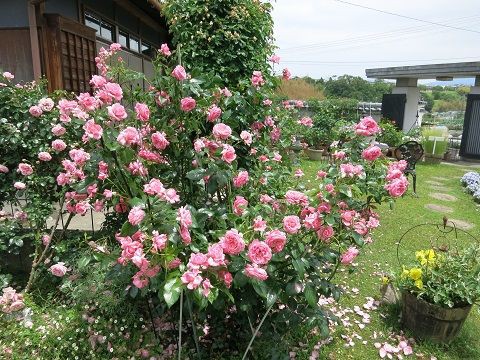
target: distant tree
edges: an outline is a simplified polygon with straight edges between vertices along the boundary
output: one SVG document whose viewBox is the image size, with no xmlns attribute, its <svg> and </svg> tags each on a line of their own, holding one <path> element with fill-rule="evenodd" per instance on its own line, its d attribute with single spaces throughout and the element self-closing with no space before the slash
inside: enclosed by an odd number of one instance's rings
<svg viewBox="0 0 480 360">
<path fill-rule="evenodd" d="M 426 111 L 431 112 L 433 108 L 434 104 L 434 98 L 432 93 L 430 92 L 422 91 L 424 92 L 421 92 L 422 99 L 426 102 L 425 109 Z"/>
<path fill-rule="evenodd" d="M 352 98 L 361 101 L 381 102 L 383 94 L 390 93 L 393 85 L 385 82 L 381 80 L 377 80 L 373 82 L 370 82 L 358 76 L 347 75 L 343 75 L 337 78 L 329 78 L 325 83 L 324 90 L 327 97 L 340 98 Z"/>
<path fill-rule="evenodd" d="M 464 96 L 468 95 L 469 94 L 471 89 L 470 88 L 469 86 L 458 86 L 456 89 L 456 91 L 459 95 Z"/>
</svg>

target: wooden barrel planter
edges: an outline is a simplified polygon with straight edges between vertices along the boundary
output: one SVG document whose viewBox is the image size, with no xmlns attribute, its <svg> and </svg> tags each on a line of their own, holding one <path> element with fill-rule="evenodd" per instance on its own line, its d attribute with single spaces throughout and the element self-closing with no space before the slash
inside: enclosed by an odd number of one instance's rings
<svg viewBox="0 0 480 360">
<path fill-rule="evenodd" d="M 402 292 L 402 323 L 405 328 L 413 332 L 415 336 L 421 339 L 428 339 L 437 343 L 448 343 L 454 339 L 460 331 L 472 307 L 471 305 L 457 308 L 444 308 L 427 302 L 407 292 Z"/>
</svg>

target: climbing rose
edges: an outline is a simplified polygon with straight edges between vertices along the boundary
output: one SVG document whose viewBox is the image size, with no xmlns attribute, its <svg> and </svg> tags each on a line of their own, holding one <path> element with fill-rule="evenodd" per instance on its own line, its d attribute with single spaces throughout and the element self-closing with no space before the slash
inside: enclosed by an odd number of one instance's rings
<svg viewBox="0 0 480 360">
<path fill-rule="evenodd" d="M 400 177 L 393 180 L 385 186 L 385 188 L 389 193 L 392 197 L 399 197 L 403 195 L 407 189 L 408 185 L 408 181 L 404 175 Z"/>
<path fill-rule="evenodd" d="M 131 225 L 135 226 L 142 222 L 146 214 L 145 213 L 139 206 L 134 206 L 130 211 L 128 215 L 128 221 L 129 221 Z"/>
<path fill-rule="evenodd" d="M 103 133 L 103 129 L 102 129 L 101 125 L 95 123 L 93 119 L 89 119 L 85 124 L 83 128 L 85 131 L 85 133 L 88 138 L 92 138 L 98 140 L 102 137 Z"/>
<path fill-rule="evenodd" d="M 120 104 L 116 103 L 112 105 L 107 107 L 109 117 L 111 120 L 118 121 L 124 120 L 127 116 L 127 114 L 124 107 Z"/>
<path fill-rule="evenodd" d="M 108 95 L 109 96 L 117 101 L 121 100 L 123 96 L 123 91 L 120 85 L 116 83 L 107 82 L 103 87 L 104 90 Z"/>
<path fill-rule="evenodd" d="M 283 68 L 282 75 L 283 79 L 288 80 L 291 78 L 291 74 L 289 70 L 286 67 L 284 70 Z"/>
<path fill-rule="evenodd" d="M 196 105 L 196 101 L 191 97 L 189 97 L 181 99 L 181 110 L 185 112 L 188 112 L 194 109 Z"/>
<path fill-rule="evenodd" d="M 167 44 L 165 43 L 163 44 L 162 44 L 159 51 L 165 56 L 167 56 L 167 57 L 171 55 L 171 52 Z"/>
<path fill-rule="evenodd" d="M 330 226 L 320 226 L 319 230 L 317 232 L 317 237 L 323 241 L 328 242 L 330 238 L 334 235 L 334 231 L 332 227 Z"/>
<path fill-rule="evenodd" d="M 253 71 L 252 77 L 251 78 L 251 82 L 254 87 L 258 87 L 263 85 L 265 82 L 265 80 L 264 80 L 261 72 L 259 71 Z"/>
<path fill-rule="evenodd" d="M 222 160 L 223 160 L 229 164 L 233 162 L 236 158 L 235 150 L 233 146 L 226 144 L 223 145 L 222 156 Z"/>
<path fill-rule="evenodd" d="M 357 135 L 366 136 L 371 136 L 376 134 L 381 131 L 381 130 L 377 123 L 373 118 L 368 116 L 361 119 L 360 122 L 355 125 L 355 131 Z"/>
<path fill-rule="evenodd" d="M 277 253 L 282 251 L 285 245 L 287 240 L 286 235 L 285 233 L 277 229 L 266 233 L 265 236 L 266 241 L 267 245 L 271 248 L 274 253 Z"/>
<path fill-rule="evenodd" d="M 342 264 L 347 265 L 351 264 L 355 258 L 356 258 L 359 253 L 359 251 L 357 248 L 353 247 L 349 247 L 348 250 L 341 255 L 341 259 L 340 259 Z"/>
<path fill-rule="evenodd" d="M 3 72 L 2 76 L 3 75 L 8 81 L 9 79 L 9 81 L 14 79 L 14 75 L 9 72 Z"/>
<path fill-rule="evenodd" d="M 258 280 L 265 281 L 268 277 L 268 275 L 266 271 L 255 264 L 251 265 L 252 264 L 247 264 L 245 268 L 245 272 L 244 272 L 247 277 L 253 278 Z"/>
<path fill-rule="evenodd" d="M 61 136 L 65 134 L 66 130 L 64 127 L 59 124 L 56 124 L 52 129 L 52 133 L 56 136 Z"/>
<path fill-rule="evenodd" d="M 299 120 L 298 119 L 298 123 L 305 126 L 310 128 L 313 127 L 313 120 L 309 117 L 304 117 Z"/>
<path fill-rule="evenodd" d="M 228 125 L 221 123 L 217 123 L 213 128 L 213 132 L 212 130 L 214 137 L 218 140 L 224 140 L 228 139 L 231 135 L 232 134 L 232 130 Z"/>
<path fill-rule="evenodd" d="M 38 105 L 41 109 L 42 111 L 47 112 L 51 111 L 55 105 L 53 100 L 50 98 L 42 98 L 41 100 L 40 98 Z"/>
<path fill-rule="evenodd" d="M 180 65 L 177 65 L 173 70 L 171 74 L 173 77 L 180 81 L 184 80 L 188 77 L 187 76 L 185 69 Z"/>
<path fill-rule="evenodd" d="M 243 186 L 248 183 L 249 177 L 248 171 L 240 171 L 236 177 L 234 177 L 233 182 L 234 186 L 238 188 Z"/>
<path fill-rule="evenodd" d="M 140 142 L 140 135 L 137 130 L 136 128 L 131 127 L 127 127 L 118 135 L 117 140 L 121 145 L 125 146 L 129 146 L 134 145 Z"/>
<path fill-rule="evenodd" d="M 269 246 L 265 242 L 255 239 L 250 244 L 248 250 L 248 258 L 254 263 L 259 265 L 263 265 L 267 264 L 270 260 L 272 256 L 272 252 Z"/>
<path fill-rule="evenodd" d="M 0 173 L 8 173 L 9 171 L 8 167 L 4 165 L 0 165 Z"/>
<path fill-rule="evenodd" d="M 14 188 L 18 190 L 24 190 L 26 188 L 26 184 L 22 182 L 15 182 L 14 184 Z"/>
<path fill-rule="evenodd" d="M 220 238 L 220 242 L 222 246 L 223 250 L 225 254 L 235 255 L 239 255 L 245 248 L 245 243 L 243 239 L 243 235 L 235 229 L 231 229 L 226 232 L 224 236 Z"/>
<path fill-rule="evenodd" d="M 246 131 L 242 131 L 240 135 L 241 139 L 243 140 L 246 145 L 251 145 L 252 141 L 252 134 Z"/>
<path fill-rule="evenodd" d="M 41 116 L 43 112 L 41 108 L 38 106 L 35 105 L 30 107 L 29 112 L 33 117 L 37 117 Z"/>
<path fill-rule="evenodd" d="M 221 116 L 222 112 L 222 111 L 218 106 L 214 105 L 212 105 L 208 110 L 207 115 L 207 119 L 209 122 L 213 122 Z"/>
<path fill-rule="evenodd" d="M 370 146 L 362 151 L 362 156 L 365 160 L 369 161 L 373 161 L 375 160 L 382 155 L 381 149 L 377 146 Z"/>
<path fill-rule="evenodd" d="M 280 60 L 280 56 L 279 56 L 275 54 L 273 54 L 273 55 L 269 57 L 269 61 L 273 62 L 271 63 L 279 64 Z"/>
<path fill-rule="evenodd" d="M 18 168 L 18 172 L 20 172 L 23 176 L 27 176 L 32 174 L 33 173 L 33 169 L 31 165 L 24 163 L 19 163 Z"/>
<path fill-rule="evenodd" d="M 291 215 L 289 216 L 284 217 L 283 222 L 284 229 L 287 233 L 292 234 L 296 234 L 301 227 L 299 216 Z"/>
<path fill-rule="evenodd" d="M 147 105 L 143 103 L 136 103 L 135 107 L 136 117 L 139 120 L 144 121 L 148 121 L 150 116 L 150 111 Z"/>
<path fill-rule="evenodd" d="M 56 151 L 63 151 L 66 147 L 66 145 L 64 141 L 59 139 L 52 141 L 52 148 Z"/>
<path fill-rule="evenodd" d="M 241 216 L 245 210 L 245 209 L 248 205 L 248 202 L 244 197 L 240 196 L 236 196 L 233 206 L 233 211 L 236 215 Z"/>
<path fill-rule="evenodd" d="M 298 191 L 292 190 L 288 190 L 285 195 L 285 197 L 286 201 L 290 204 L 294 204 L 298 205 L 307 206 L 309 203 L 308 197 L 303 193 Z"/>
<path fill-rule="evenodd" d="M 38 155 L 38 159 L 42 161 L 49 161 L 53 158 L 52 157 L 48 152 L 40 152 Z"/>
<path fill-rule="evenodd" d="M 166 138 L 166 134 L 163 132 L 156 132 L 151 135 L 151 139 L 154 146 L 156 148 L 160 150 L 164 150 L 169 144 L 169 142 Z"/>
<path fill-rule="evenodd" d="M 60 262 L 56 264 L 51 266 L 50 269 L 49 269 L 53 276 L 62 277 L 65 275 L 68 270 L 65 266 L 63 262 Z"/>
</svg>

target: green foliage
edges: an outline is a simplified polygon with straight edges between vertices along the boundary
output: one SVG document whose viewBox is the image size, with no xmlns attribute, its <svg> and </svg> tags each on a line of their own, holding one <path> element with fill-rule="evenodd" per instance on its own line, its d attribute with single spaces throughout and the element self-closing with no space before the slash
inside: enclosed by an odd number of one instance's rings
<svg viewBox="0 0 480 360">
<path fill-rule="evenodd" d="M 198 69 L 203 73 L 212 72 L 221 76 L 222 80 L 226 85 L 235 86 L 242 79 L 249 78 L 254 70 L 265 72 L 268 68 L 265 60 L 273 53 L 273 21 L 270 14 L 273 5 L 264 2 L 252 0 L 168 0 L 164 7 L 164 13 L 167 18 L 170 30 L 173 35 L 173 41 L 181 53 L 184 66 L 189 70 Z"/>
<path fill-rule="evenodd" d="M 379 125 L 382 130 L 381 134 L 377 137 L 377 141 L 387 144 L 392 147 L 395 147 L 403 143 L 403 139 L 404 135 L 403 131 L 399 130 L 395 123 L 390 121 L 387 119 L 382 119 L 379 124 Z"/>
<path fill-rule="evenodd" d="M 422 135 L 423 139 L 422 144 L 424 148 L 425 153 L 435 155 L 443 155 L 447 149 L 448 145 L 448 132 L 446 128 L 438 127 L 433 127 L 429 128 L 422 128 Z M 436 145 L 434 140 L 429 140 L 429 137 L 443 137 L 444 140 L 436 140 Z M 435 151 L 434 153 L 433 149 L 435 144 Z"/>
<path fill-rule="evenodd" d="M 361 101 L 378 102 L 382 101 L 383 94 L 390 94 L 393 87 L 393 84 L 385 82 L 381 80 L 377 80 L 373 82 L 370 82 L 358 76 L 347 75 L 343 75 L 336 78 L 331 78 L 326 81 L 324 85 L 324 91 L 327 97 L 335 97 L 355 99 Z"/>
</svg>

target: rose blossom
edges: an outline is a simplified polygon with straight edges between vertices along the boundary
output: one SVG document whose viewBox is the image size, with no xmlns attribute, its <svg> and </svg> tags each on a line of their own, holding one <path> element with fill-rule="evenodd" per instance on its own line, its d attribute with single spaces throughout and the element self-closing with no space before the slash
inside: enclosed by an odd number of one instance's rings
<svg viewBox="0 0 480 360">
<path fill-rule="evenodd" d="M 160 150 L 164 150 L 170 143 L 169 142 L 166 138 L 166 134 L 163 132 L 156 132 L 151 135 L 151 140 L 154 147 Z"/>
<path fill-rule="evenodd" d="M 135 226 L 142 222 L 146 214 L 145 213 L 139 206 L 134 206 L 130 211 L 128 215 L 128 221 L 129 221 L 131 225 Z"/>
<path fill-rule="evenodd" d="M 88 138 L 92 138 L 98 140 L 102 137 L 103 133 L 103 129 L 102 129 L 101 125 L 95 123 L 93 119 L 89 119 L 84 125 L 83 128 L 85 131 L 85 133 Z"/>
<path fill-rule="evenodd" d="M 264 80 L 261 72 L 259 71 L 253 71 L 252 77 L 251 78 L 251 82 L 254 87 L 258 87 L 262 86 L 265 82 L 265 80 Z"/>
<path fill-rule="evenodd" d="M 245 243 L 243 239 L 243 235 L 235 229 L 231 229 L 227 231 L 223 237 L 220 237 L 220 243 L 222 247 L 225 254 L 235 255 L 239 255 L 245 248 Z"/>
<path fill-rule="evenodd" d="M 2 165 L 0 163 L 0 173 L 8 173 L 9 171 L 8 167 L 4 165 Z"/>
<path fill-rule="evenodd" d="M 273 62 L 271 63 L 279 64 L 280 60 L 280 56 L 279 56 L 275 54 L 273 54 L 273 55 L 269 57 L 269 61 Z"/>
<path fill-rule="evenodd" d="M 255 264 L 251 265 L 252 264 L 246 264 L 244 274 L 248 277 L 256 279 L 261 281 L 265 281 L 268 277 L 268 275 L 266 271 Z"/>
<path fill-rule="evenodd" d="M 371 136 L 376 134 L 380 132 L 381 130 L 377 123 L 372 117 L 368 116 L 361 119 L 359 123 L 355 125 L 355 131 L 357 135 L 366 136 Z"/>
<path fill-rule="evenodd" d="M 300 220 L 298 216 L 292 215 L 284 217 L 283 222 L 283 226 L 286 232 L 290 234 L 294 234 L 298 232 L 300 230 L 301 226 Z"/>
<path fill-rule="evenodd" d="M 163 44 L 162 44 L 159 50 L 164 56 L 168 56 L 167 57 L 171 55 L 171 52 L 167 44 L 165 43 Z"/>
<path fill-rule="evenodd" d="M 24 163 L 19 163 L 17 171 L 21 173 L 24 176 L 28 176 L 32 174 L 33 173 L 33 169 L 31 165 Z"/>
<path fill-rule="evenodd" d="M 353 247 L 349 247 L 348 250 L 341 255 L 341 259 L 340 260 L 342 264 L 347 265 L 351 264 L 355 258 L 356 258 L 359 253 L 359 250 L 355 247 L 351 246 Z"/>
<path fill-rule="evenodd" d="M 213 106 L 210 106 L 207 112 L 207 119 L 209 122 L 213 122 L 219 118 L 221 116 L 222 112 L 221 108 L 215 105 L 211 105 Z"/>
<path fill-rule="evenodd" d="M 245 209 L 248 205 L 248 202 L 244 197 L 240 196 L 237 195 L 234 202 L 233 207 L 233 211 L 236 215 L 241 216 L 245 210 Z"/>
<path fill-rule="evenodd" d="M 66 145 L 64 141 L 59 139 L 55 140 L 54 140 L 51 145 L 54 150 L 60 152 L 58 151 L 63 151 L 66 147 Z"/>
<path fill-rule="evenodd" d="M 256 231 L 263 233 L 266 229 L 267 222 L 263 220 L 264 219 L 260 216 L 258 216 L 254 219 L 253 224 L 253 230 Z"/>
<path fill-rule="evenodd" d="M 267 264 L 270 260 L 272 256 L 272 252 L 269 246 L 265 242 L 255 239 L 250 244 L 248 248 L 248 258 L 254 263 L 259 265 L 263 265 Z"/>
<path fill-rule="evenodd" d="M 150 111 L 147 105 L 143 103 L 136 103 L 135 107 L 136 117 L 139 120 L 144 121 L 148 121 L 150 116 Z"/>
<path fill-rule="evenodd" d="M 54 101 L 50 98 L 43 98 L 39 100 L 38 105 L 41 109 L 41 110 L 45 112 L 49 112 L 53 109 L 54 105 Z"/>
<path fill-rule="evenodd" d="M 225 264 L 225 254 L 224 254 L 222 245 L 219 243 L 209 245 L 207 254 L 208 258 L 208 262 L 209 266 L 213 266 L 213 267 L 226 265 Z"/>
<path fill-rule="evenodd" d="M 52 157 L 48 152 L 40 152 L 38 155 L 38 159 L 42 161 L 49 161 L 53 158 Z"/>
<path fill-rule="evenodd" d="M 180 106 L 181 110 L 185 112 L 188 112 L 192 110 L 196 107 L 196 101 L 191 97 L 188 97 L 181 99 Z"/>
<path fill-rule="evenodd" d="M 252 134 L 247 131 L 242 131 L 240 135 L 241 139 L 243 140 L 246 145 L 251 145 L 252 141 Z"/>
<path fill-rule="evenodd" d="M 231 284 L 233 281 L 233 277 L 231 273 L 225 270 L 220 270 L 218 273 L 218 275 L 219 279 L 223 281 L 227 288 L 230 288 Z"/>
<path fill-rule="evenodd" d="M 275 229 L 265 234 L 265 239 L 267 244 L 272 250 L 275 253 L 281 252 L 286 244 L 287 238 L 285 233 L 277 229 Z"/>
<path fill-rule="evenodd" d="M 41 116 L 43 112 L 41 108 L 38 106 L 35 105 L 30 107 L 29 112 L 33 117 L 37 117 Z"/>
<path fill-rule="evenodd" d="M 51 266 L 50 269 L 49 269 L 53 276 L 62 277 L 65 275 L 68 270 L 65 266 L 63 262 L 60 262 L 56 264 Z"/>
<path fill-rule="evenodd" d="M 329 242 L 330 238 L 334 235 L 334 231 L 332 227 L 330 226 L 320 226 L 319 231 L 318 229 L 317 234 L 318 238 L 322 240 L 322 241 Z"/>
<path fill-rule="evenodd" d="M 395 197 L 399 197 L 403 195 L 407 189 L 409 183 L 405 176 L 400 177 L 393 180 L 389 183 L 385 185 L 385 189 L 389 192 L 390 196 Z"/>
<path fill-rule="evenodd" d="M 125 146 L 129 146 L 134 145 L 140 142 L 140 135 L 135 127 L 127 127 L 118 135 L 117 140 L 121 145 Z"/>
<path fill-rule="evenodd" d="M 107 81 L 103 76 L 97 75 L 93 75 L 90 81 L 90 85 L 91 85 L 95 88 L 99 88 L 104 86 L 107 82 Z"/>
<path fill-rule="evenodd" d="M 373 161 L 375 160 L 382 155 L 381 149 L 377 146 L 370 146 L 362 151 L 362 156 L 365 160 L 369 161 Z"/>
<path fill-rule="evenodd" d="M 282 72 L 282 75 L 283 79 L 288 80 L 291 78 L 291 74 L 289 70 L 286 68 L 284 68 Z"/>
<path fill-rule="evenodd" d="M 304 117 L 299 120 L 298 119 L 298 123 L 305 126 L 310 128 L 313 127 L 313 120 L 309 117 Z"/>
<path fill-rule="evenodd" d="M 45 234 L 43 235 L 42 236 L 42 242 L 44 246 L 46 246 L 50 243 L 51 239 L 51 237 L 49 235 Z"/>
<path fill-rule="evenodd" d="M 244 186 L 249 180 L 249 176 L 248 171 L 240 171 L 236 177 L 234 177 L 233 181 L 234 187 L 238 187 L 237 188 Z"/>
<path fill-rule="evenodd" d="M 108 111 L 109 118 L 114 121 L 121 121 L 128 117 L 124 107 L 120 104 L 119 103 L 115 103 L 112 105 L 107 107 Z"/>
<path fill-rule="evenodd" d="M 229 164 L 233 162 L 236 158 L 235 150 L 233 146 L 227 144 L 223 144 L 223 149 L 221 153 L 222 155 L 222 160 L 223 160 Z"/>
<path fill-rule="evenodd" d="M 285 195 L 285 197 L 286 201 L 290 204 L 294 204 L 298 205 L 307 206 L 309 203 L 308 197 L 303 193 L 298 191 L 292 190 L 288 190 Z"/>
<path fill-rule="evenodd" d="M 173 77 L 180 81 L 184 80 L 188 77 L 187 76 L 185 69 L 180 65 L 177 65 L 173 70 L 171 74 Z"/>
<path fill-rule="evenodd" d="M 158 252 L 162 250 L 166 247 L 166 242 L 167 244 L 168 239 L 166 234 L 159 234 L 159 232 L 155 230 L 152 233 L 153 237 L 152 238 L 152 243 L 154 252 Z"/>
<path fill-rule="evenodd" d="M 58 124 L 53 127 L 52 128 L 52 133 L 56 136 L 61 136 L 65 134 L 66 130 L 62 125 Z"/>
<path fill-rule="evenodd" d="M 231 135 L 232 134 L 232 130 L 228 125 L 221 123 L 217 123 L 213 128 L 212 132 L 214 136 L 217 140 L 224 140 L 228 139 Z"/>
<path fill-rule="evenodd" d="M 13 80 L 14 79 L 14 75 L 12 73 L 8 72 L 3 72 L 2 76 L 3 74 L 3 78 L 4 77 L 9 81 Z"/>
<path fill-rule="evenodd" d="M 123 96 L 123 91 L 120 85 L 116 83 L 107 82 L 103 87 L 104 91 L 111 97 L 117 101 L 121 100 Z"/>
<path fill-rule="evenodd" d="M 22 182 L 15 182 L 14 184 L 14 188 L 18 190 L 24 190 L 26 188 L 26 184 Z"/>
</svg>

